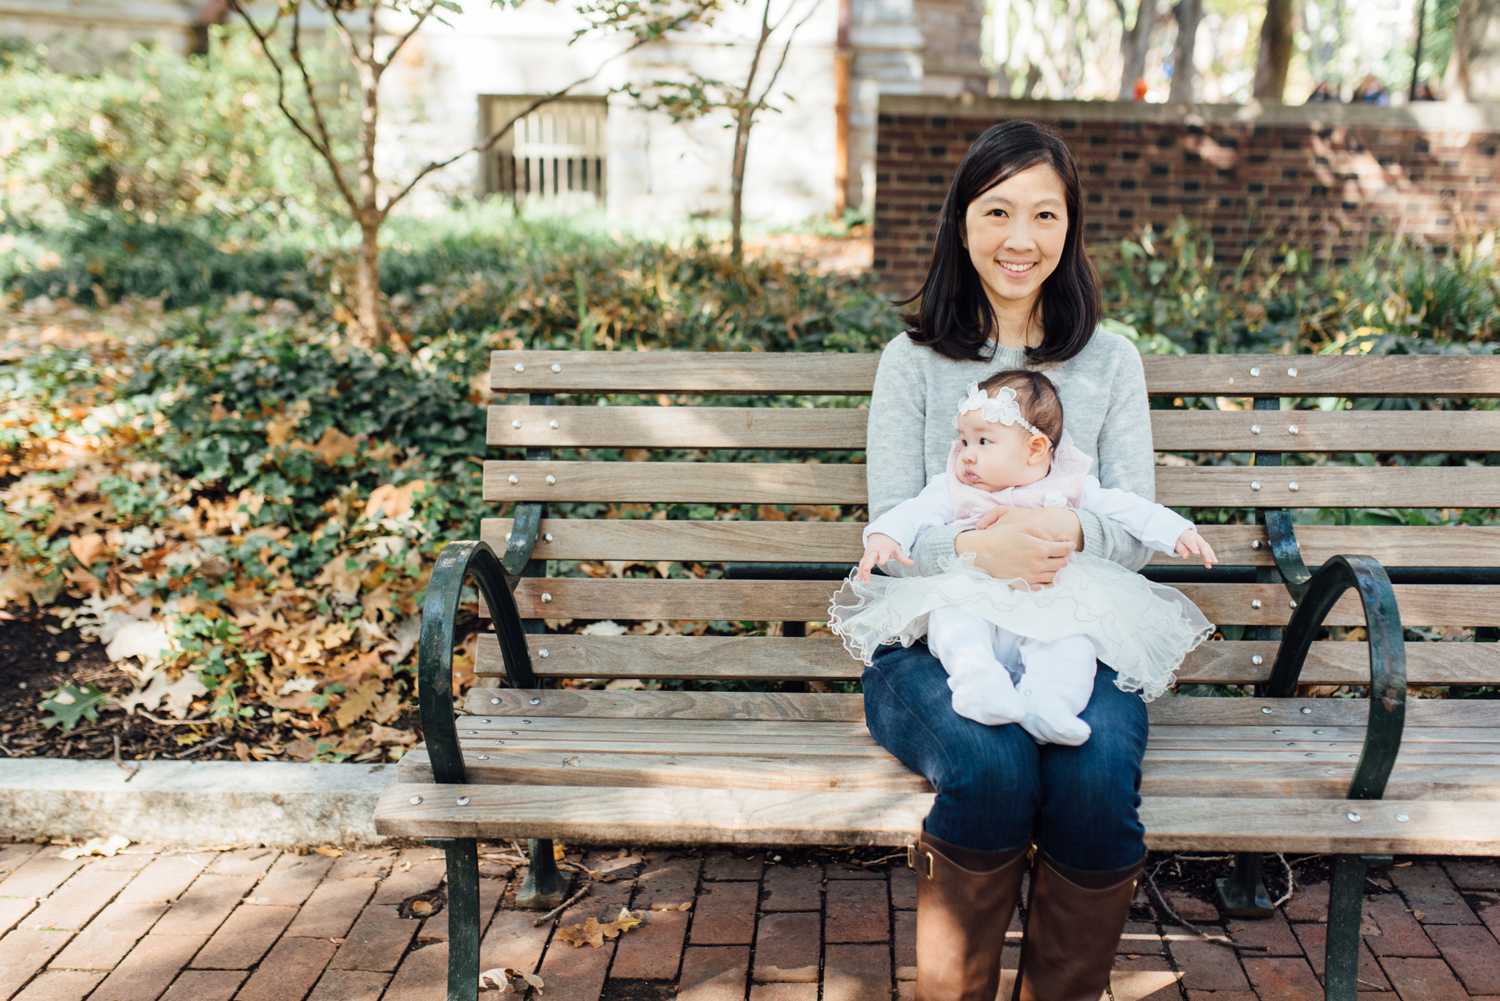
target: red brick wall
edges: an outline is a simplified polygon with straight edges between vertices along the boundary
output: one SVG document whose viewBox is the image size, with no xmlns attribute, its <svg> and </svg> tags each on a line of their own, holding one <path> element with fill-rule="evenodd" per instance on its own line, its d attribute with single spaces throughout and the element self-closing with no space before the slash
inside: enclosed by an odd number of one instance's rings
<svg viewBox="0 0 1500 1001">
<path fill-rule="evenodd" d="M 1079 102 L 958 101 L 944 98 L 882 97 L 877 132 L 874 267 L 888 291 L 910 295 L 925 277 L 936 222 L 949 182 L 968 145 L 989 125 L 1010 118 L 1025 118 L 1052 126 L 1067 142 L 1079 164 L 1085 193 L 1085 238 L 1095 248 L 1138 233 L 1148 221 L 1160 229 L 1184 214 L 1213 236 L 1217 262 L 1233 267 L 1248 243 L 1267 235 L 1309 248 L 1322 260 L 1341 264 L 1376 235 L 1401 231 L 1444 246 L 1464 232 L 1500 226 L 1500 106 L 1425 103 L 1393 108 L 1344 105 L 1250 107 Z"/>
</svg>

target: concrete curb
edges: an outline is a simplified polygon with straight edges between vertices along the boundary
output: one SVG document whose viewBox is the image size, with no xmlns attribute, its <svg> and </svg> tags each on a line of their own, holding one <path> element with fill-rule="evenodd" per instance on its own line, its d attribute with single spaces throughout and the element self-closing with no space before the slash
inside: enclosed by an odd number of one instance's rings
<svg viewBox="0 0 1500 1001">
<path fill-rule="evenodd" d="M 167 845 L 286 846 L 317 844 L 366 845 L 385 840 L 374 832 L 373 811 L 380 792 L 395 779 L 395 764 L 333 764 L 148 761 L 119 765 L 112 761 L 22 758 L 0 760 L 0 837 L 30 840 L 38 836 L 84 838 L 117 833 L 137 842 Z"/>
</svg>

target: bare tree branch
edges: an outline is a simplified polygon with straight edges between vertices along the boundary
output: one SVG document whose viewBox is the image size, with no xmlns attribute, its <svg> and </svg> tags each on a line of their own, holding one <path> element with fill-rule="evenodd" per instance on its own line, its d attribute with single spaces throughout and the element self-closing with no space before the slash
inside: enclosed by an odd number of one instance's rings
<svg viewBox="0 0 1500 1001">
<path fill-rule="evenodd" d="M 373 60 L 373 51 L 368 58 L 360 52 L 358 43 L 350 29 L 339 15 L 337 0 L 324 0 L 323 7 L 329 15 L 352 57 L 359 62 L 368 62 Z"/>
<path fill-rule="evenodd" d="M 609 64 L 654 40 L 656 36 L 642 36 L 636 38 L 631 44 L 603 60 L 593 72 L 534 100 L 486 139 L 443 160 L 430 162 L 418 171 L 405 186 L 389 199 L 379 211 L 379 218 L 384 219 L 393 208 L 409 194 L 418 183 L 431 173 L 442 169 L 469 153 L 485 153 L 510 132 L 515 123 L 537 109 L 568 94 L 574 89 L 590 82 L 600 75 Z M 664 35 L 699 16 L 693 11 L 681 15 L 669 22 L 659 34 Z"/>
<path fill-rule="evenodd" d="M 378 73 L 379 64 L 376 58 L 375 49 L 376 36 L 378 32 L 377 17 L 381 5 L 378 1 L 371 4 L 367 24 L 367 49 L 369 62 L 375 67 Z"/>
<path fill-rule="evenodd" d="M 436 0 L 432 1 L 416 18 L 409 28 L 399 37 L 384 61 L 376 63 L 376 74 L 380 74 L 395 61 L 399 53 L 408 41 L 421 27 L 437 7 Z"/>
<path fill-rule="evenodd" d="M 797 33 L 818 10 L 819 3 L 815 0 L 803 16 L 792 28 L 785 41 L 777 64 L 765 88 L 754 104 L 754 110 L 758 111 L 763 108 L 771 93 L 788 57 L 789 50 Z M 787 12 L 778 23 L 790 14 L 792 8 L 790 5 Z"/>
<path fill-rule="evenodd" d="M 302 4 L 298 3 L 293 8 L 292 32 L 290 46 L 290 54 L 293 62 L 298 68 L 318 133 L 322 140 L 324 154 L 334 175 L 336 184 L 345 194 L 346 198 L 350 196 L 350 191 L 333 151 L 333 142 L 316 95 L 315 89 L 301 52 L 300 37 L 300 13 Z"/>
<path fill-rule="evenodd" d="M 285 93 L 285 71 L 275 55 L 270 40 L 279 25 L 282 16 L 280 7 L 269 29 L 263 32 L 238 0 L 228 0 L 230 6 L 243 20 L 256 38 L 263 53 L 272 66 L 277 78 L 277 104 L 284 115 L 322 157 L 329 167 L 340 193 L 345 199 L 351 210 L 357 210 L 357 205 L 341 174 L 333 150 L 322 142 L 287 105 Z"/>
<path fill-rule="evenodd" d="M 759 63 L 770 36 L 785 17 L 779 18 L 774 26 L 770 22 L 770 14 L 771 0 L 766 0 L 763 10 L 760 30 L 752 56 L 744 88 L 739 100 L 740 106 L 738 118 L 744 116 L 747 110 L 752 116 L 754 109 L 752 97 L 754 81 L 759 69 Z M 788 5 L 787 14 L 792 8 L 794 1 Z"/>
</svg>

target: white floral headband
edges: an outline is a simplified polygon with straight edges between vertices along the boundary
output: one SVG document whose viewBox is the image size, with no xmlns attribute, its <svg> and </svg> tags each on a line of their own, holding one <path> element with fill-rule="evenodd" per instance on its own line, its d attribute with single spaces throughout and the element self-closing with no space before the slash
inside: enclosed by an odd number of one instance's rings
<svg viewBox="0 0 1500 1001">
<path fill-rule="evenodd" d="M 1051 441 L 1050 437 L 1022 416 L 1015 388 L 1004 385 L 993 397 L 975 383 L 967 387 L 967 396 L 960 405 L 955 420 L 955 428 L 962 413 L 979 410 L 987 422 L 1009 425 L 1019 425 L 1034 434 L 1041 435 Z"/>
</svg>

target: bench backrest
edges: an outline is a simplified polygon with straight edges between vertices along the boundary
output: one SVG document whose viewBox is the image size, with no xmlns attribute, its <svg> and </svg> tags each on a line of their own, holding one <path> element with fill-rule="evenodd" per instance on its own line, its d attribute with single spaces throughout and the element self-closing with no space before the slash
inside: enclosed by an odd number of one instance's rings
<svg viewBox="0 0 1500 1001">
<path fill-rule="evenodd" d="M 858 680 L 861 668 L 826 631 L 801 637 L 803 623 L 822 623 L 834 588 L 827 566 L 857 562 L 863 523 L 866 401 L 879 357 L 869 354 L 524 351 L 493 352 L 487 443 L 504 451 L 484 462 L 484 496 L 508 515 L 484 520 L 480 536 L 502 554 L 516 513 L 543 504 L 530 574 L 516 589 L 517 605 L 530 624 L 533 667 L 540 678 L 667 679 L 762 682 Z M 1371 554 L 1390 570 L 1409 639 L 1490 640 L 1500 621 L 1500 526 L 1459 523 L 1466 509 L 1500 508 L 1500 411 L 1500 357 L 1226 356 L 1145 357 L 1157 462 L 1157 499 L 1196 519 L 1224 563 L 1210 572 L 1158 555 L 1146 572 L 1180 586 L 1230 638 L 1201 646 L 1179 672 L 1183 683 L 1245 684 L 1266 681 L 1292 603 L 1267 543 L 1266 516 L 1319 508 L 1321 523 L 1297 523 L 1294 533 L 1309 568 L 1336 553 Z M 1431 641 L 1407 647 L 1411 685 L 1500 685 L 1500 644 Z M 1312 686 L 1368 683 L 1367 652 L 1357 632 L 1314 645 L 1301 679 Z M 479 674 L 503 674 L 498 645 L 485 633 L 477 652 Z M 1363 620 L 1352 593 L 1333 610 L 1327 624 L 1353 628 Z M 744 579 L 766 564 L 799 564 L 767 575 L 779 579 Z M 1390 398 L 1380 409 L 1350 409 L 1365 398 Z M 1442 399 L 1469 409 L 1434 409 Z M 1389 464 L 1393 452 L 1412 464 Z"/>
</svg>

